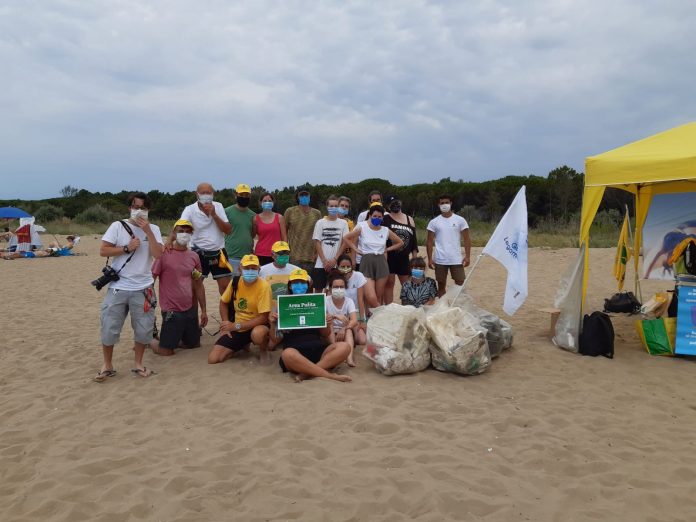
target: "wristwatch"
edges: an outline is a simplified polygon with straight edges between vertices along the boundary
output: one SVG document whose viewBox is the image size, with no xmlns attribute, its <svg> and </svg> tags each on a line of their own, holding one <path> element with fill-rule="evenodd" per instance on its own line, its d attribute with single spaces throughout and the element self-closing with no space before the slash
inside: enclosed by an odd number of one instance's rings
<svg viewBox="0 0 696 522">
<path fill-rule="evenodd" d="M 235 323 L 235 330 L 239 331 L 241 328 L 241 323 Z"/>
<path fill-rule="evenodd" d="M 123 249 L 124 253 L 130 253 L 130 251 L 128 245 L 124 245 L 126 246 L 123 246 Z"/>
</svg>

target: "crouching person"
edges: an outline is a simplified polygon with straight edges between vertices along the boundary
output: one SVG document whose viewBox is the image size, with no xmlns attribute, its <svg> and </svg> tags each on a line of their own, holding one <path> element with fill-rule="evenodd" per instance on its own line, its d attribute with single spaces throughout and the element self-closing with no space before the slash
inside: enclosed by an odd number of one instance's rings
<svg viewBox="0 0 696 522">
<path fill-rule="evenodd" d="M 331 334 L 331 324 L 328 320 L 327 328 L 307 328 L 286 330 L 283 334 L 282 342 L 284 346 L 279 363 L 283 372 L 292 372 L 296 374 L 295 380 L 299 382 L 307 378 L 320 377 L 345 382 L 351 382 L 351 377 L 334 373 L 330 371 L 346 361 L 352 351 L 348 342 L 337 342 L 327 345 L 324 339 Z M 306 271 L 298 268 L 291 273 L 288 284 L 288 294 L 305 294 L 310 292 L 310 280 Z M 279 319 L 277 312 L 272 312 L 270 318 L 273 323 Z"/>
<path fill-rule="evenodd" d="M 232 357 L 235 353 L 247 348 L 252 342 L 260 347 L 260 363 L 265 364 L 270 363 L 270 355 L 268 351 L 269 328 L 268 323 L 272 300 L 270 285 L 264 280 L 259 277 L 259 260 L 254 254 L 244 255 L 240 262 L 242 277 L 235 276 L 229 284 L 220 299 L 221 333 L 223 334 L 215 343 L 208 356 L 208 364 L 221 363 Z"/>
<path fill-rule="evenodd" d="M 180 346 L 184 348 L 196 348 L 200 346 L 201 328 L 207 326 L 206 300 L 199 256 L 188 248 L 194 227 L 188 220 L 180 219 L 175 224 L 169 239 L 172 247 L 166 250 L 155 261 L 152 268 L 152 273 L 155 278 L 159 278 L 160 306 L 162 313 L 162 326 L 159 342 L 153 341 L 150 345 L 153 353 L 164 356 L 174 355 L 174 350 Z M 199 324 L 196 302 L 201 311 Z"/>
</svg>

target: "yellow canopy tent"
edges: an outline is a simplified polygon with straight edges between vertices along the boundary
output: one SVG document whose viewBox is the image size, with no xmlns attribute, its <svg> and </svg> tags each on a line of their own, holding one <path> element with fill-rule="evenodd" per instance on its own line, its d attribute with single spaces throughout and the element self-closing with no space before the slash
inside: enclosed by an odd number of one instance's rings
<svg viewBox="0 0 696 522">
<path fill-rule="evenodd" d="M 584 301 L 589 273 L 589 246 L 590 228 L 603 197 L 606 186 L 625 190 L 634 194 L 636 212 L 634 242 L 634 250 L 636 254 L 640 252 L 642 232 L 653 195 L 696 191 L 696 121 L 657 134 L 598 155 L 586 158 L 585 169 L 585 181 L 581 217 L 580 245 L 586 244 L 585 252 L 582 296 Z M 634 255 L 634 265 L 637 274 L 639 266 L 639 255 Z"/>
</svg>

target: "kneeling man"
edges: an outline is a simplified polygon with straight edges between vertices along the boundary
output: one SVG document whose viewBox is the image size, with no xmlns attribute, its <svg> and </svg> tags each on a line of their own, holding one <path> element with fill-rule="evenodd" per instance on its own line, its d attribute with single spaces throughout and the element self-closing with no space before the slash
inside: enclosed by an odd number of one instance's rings
<svg viewBox="0 0 696 522">
<path fill-rule="evenodd" d="M 223 362 L 231 357 L 237 352 L 248 347 L 251 342 L 260 347 L 260 360 L 262 364 L 268 364 L 270 360 L 268 349 L 269 330 L 267 325 L 272 302 L 270 285 L 258 276 L 260 267 L 257 256 L 250 254 L 244 256 L 240 262 L 242 277 L 235 276 L 229 284 L 220 299 L 221 333 L 223 334 L 215 343 L 208 356 L 208 364 L 214 364 Z"/>
</svg>

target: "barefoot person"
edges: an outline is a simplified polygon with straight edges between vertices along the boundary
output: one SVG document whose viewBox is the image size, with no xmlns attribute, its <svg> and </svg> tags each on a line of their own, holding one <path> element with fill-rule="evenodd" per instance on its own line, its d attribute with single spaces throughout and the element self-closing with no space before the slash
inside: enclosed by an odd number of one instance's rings
<svg viewBox="0 0 696 522">
<path fill-rule="evenodd" d="M 335 271 L 328 277 L 329 294 L 326 299 L 326 307 L 327 319 L 331 324 L 331 332 L 329 336 L 329 342 L 333 344 L 337 341 L 345 341 L 350 345 L 351 351 L 347 358 L 347 364 L 351 367 L 355 367 L 354 356 L 355 341 L 354 339 L 353 330 L 358 324 L 356 307 L 351 298 L 346 296 L 346 281 L 343 275 L 339 271 Z"/>
<path fill-rule="evenodd" d="M 247 254 L 239 261 L 243 276 L 234 278 L 220 298 L 219 312 L 222 320 L 220 330 L 222 334 L 215 343 L 208 356 L 208 364 L 214 364 L 221 363 L 232 357 L 236 353 L 248 347 L 252 342 L 259 346 L 260 352 L 259 356 L 261 364 L 267 364 L 271 361 L 268 351 L 268 339 L 269 335 L 268 318 L 271 307 L 271 292 L 269 284 L 259 277 L 259 260 L 254 254 Z"/>
<path fill-rule="evenodd" d="M 162 326 L 159 336 L 159 342 L 153 341 L 150 345 L 153 353 L 164 356 L 171 356 L 180 345 L 185 348 L 195 348 L 200 347 L 201 328 L 207 325 L 206 299 L 199 256 L 188 248 L 193 230 L 192 223 L 181 219 L 175 223 L 168 242 L 173 246 L 165 251 L 152 265 L 152 273 L 155 279 L 159 278 L 159 294 L 162 317 Z M 197 317 L 197 308 L 200 308 L 200 323 Z"/>
<path fill-rule="evenodd" d="M 330 371 L 346 361 L 350 353 L 350 345 L 345 342 L 336 342 L 327 346 L 324 338 L 330 334 L 330 321 L 325 328 L 309 328 L 285 330 L 283 338 L 284 348 L 279 363 L 283 372 L 292 372 L 296 374 L 295 378 L 298 382 L 308 378 L 319 377 L 345 382 L 353 380 L 348 376 L 337 374 Z M 311 292 L 309 277 L 306 271 L 302 269 L 298 269 L 291 274 L 288 286 L 289 293 L 296 294 L 305 294 Z M 272 322 L 277 322 L 278 318 L 277 312 L 272 312 L 270 318 Z"/>
<path fill-rule="evenodd" d="M 153 281 L 151 269 L 153 259 L 159 258 L 163 250 L 163 244 L 159 228 L 148 221 L 148 213 L 151 206 L 150 198 L 145 193 L 139 192 L 131 195 L 128 200 L 130 217 L 127 221 L 117 221 L 111 224 L 102 238 L 100 249 L 100 256 L 114 259 L 110 267 L 118 273 L 118 280 L 111 280 L 101 308 L 101 338 L 103 354 L 103 365 L 94 380 L 99 383 L 116 374 L 112 361 L 114 345 L 118 342 L 126 317 L 130 313 L 134 336 L 134 352 L 135 366 L 131 371 L 138 376 L 147 377 L 154 373 L 143 365 L 143 357 L 146 347 L 153 339 L 153 331 L 155 314 L 154 305 L 151 301 Z"/>
<path fill-rule="evenodd" d="M 351 256 L 343 254 L 338 259 L 338 271 L 343 275 L 346 280 L 346 296 L 352 300 L 355 304 L 358 312 L 358 324 L 352 328 L 353 336 L 357 345 L 366 345 L 367 307 L 364 296 L 364 287 L 367 281 L 364 275 L 360 272 L 353 270 Z"/>
</svg>

